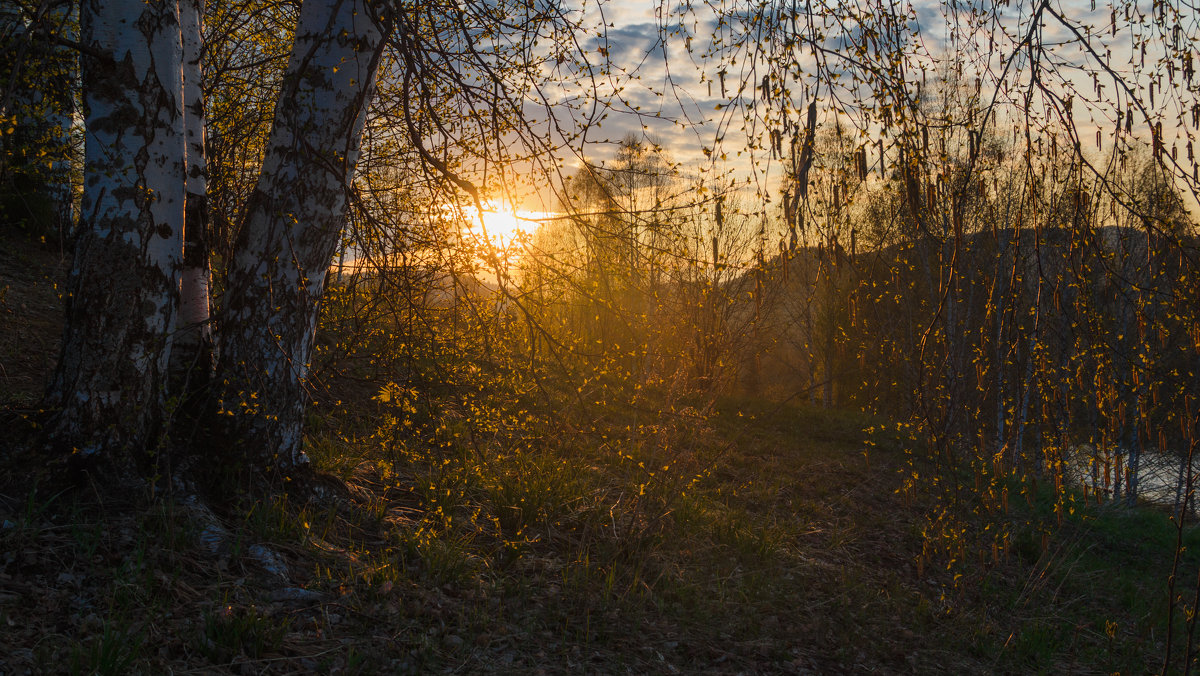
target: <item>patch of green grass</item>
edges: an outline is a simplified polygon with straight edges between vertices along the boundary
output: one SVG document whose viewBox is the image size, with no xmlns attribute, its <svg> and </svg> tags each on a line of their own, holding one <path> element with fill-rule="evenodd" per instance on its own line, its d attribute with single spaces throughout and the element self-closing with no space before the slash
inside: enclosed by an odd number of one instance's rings
<svg viewBox="0 0 1200 676">
<path fill-rule="evenodd" d="M 364 452 L 366 444 L 355 438 L 348 438 L 332 433 L 317 433 L 308 434 L 305 439 L 304 452 L 317 470 L 345 480 L 349 479 L 359 463 L 367 457 Z"/>
<path fill-rule="evenodd" d="M 250 544 L 258 542 L 286 542 L 303 541 L 308 535 L 313 522 L 310 510 L 305 506 L 293 508 L 286 493 L 264 500 L 257 500 L 248 505 L 242 526 L 245 532 L 239 532 L 235 547 L 239 551 Z"/>
<path fill-rule="evenodd" d="M 1010 639 L 1011 643 L 1007 648 L 1011 653 L 1012 662 L 1026 673 L 1050 674 L 1059 671 L 1055 666 L 1055 659 L 1063 649 L 1064 643 L 1070 639 L 1070 635 L 1064 636 L 1063 632 L 1067 627 L 1042 621 L 1035 621 L 1022 628 Z"/>
<path fill-rule="evenodd" d="M 535 539 L 554 537 L 556 533 L 580 533 L 593 531 L 602 527 L 595 498 L 603 491 L 593 470 L 577 460 L 530 452 L 516 454 L 506 459 L 486 483 L 486 503 L 488 510 L 494 517 L 504 542 L 517 544 Z"/>
<path fill-rule="evenodd" d="M 134 665 L 141 659 L 146 639 L 143 631 L 132 627 L 127 623 L 111 618 L 104 622 L 101 633 L 86 639 L 74 646 L 71 652 L 69 670 L 71 674 L 98 674 L 102 676 L 114 676 L 129 673 Z"/>
<path fill-rule="evenodd" d="M 243 607 L 226 604 L 204 613 L 202 633 L 197 642 L 197 648 L 212 663 L 227 663 L 241 654 L 254 660 L 280 651 L 290 624 L 288 618 L 275 618 L 267 616 L 253 606 Z"/>
<path fill-rule="evenodd" d="M 465 585 L 471 583 L 487 562 L 471 546 L 474 538 L 470 534 L 436 533 L 422 528 L 411 531 L 397 531 L 394 535 L 396 553 L 399 558 L 397 562 L 402 568 L 416 568 L 423 577 L 437 585 Z"/>
<path fill-rule="evenodd" d="M 1175 553 L 1177 530 L 1171 518 L 1158 508 L 1118 504 L 1086 505 L 1067 496 L 1066 503 L 1072 506 L 1058 525 L 1054 523 L 1053 497 L 1045 487 L 1033 492 L 1030 500 L 1015 500 L 1008 524 L 1011 560 L 998 562 L 993 569 L 963 585 L 964 605 L 1012 609 L 1022 624 L 1007 630 L 976 635 L 975 647 L 1003 672 L 1056 673 L 1085 666 L 1113 673 L 1139 673 L 1160 668 L 1168 612 L 1165 587 Z M 1194 548 L 1199 533 L 1191 526 L 1184 531 L 1185 550 L 1177 578 L 1194 580 L 1198 562 Z M 1181 608 L 1176 608 L 1177 633 L 1187 620 Z"/>
</svg>

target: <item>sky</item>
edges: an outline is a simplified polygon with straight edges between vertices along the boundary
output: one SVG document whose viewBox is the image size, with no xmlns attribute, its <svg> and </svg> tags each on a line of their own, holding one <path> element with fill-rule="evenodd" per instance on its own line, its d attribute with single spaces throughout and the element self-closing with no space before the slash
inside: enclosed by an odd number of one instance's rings
<svg viewBox="0 0 1200 676">
<path fill-rule="evenodd" d="M 716 61 L 706 62 L 702 54 L 714 32 L 711 15 L 704 15 L 704 4 L 685 15 L 684 28 L 693 35 L 690 53 L 679 36 L 662 39 L 657 11 L 671 4 L 633 0 L 613 0 L 602 4 L 602 12 L 589 2 L 587 19 L 594 29 L 601 19 L 607 26 L 602 36 L 594 34 L 582 44 L 592 60 L 606 54 L 614 67 L 606 93 L 611 94 L 619 87 L 620 103 L 609 108 L 600 124 L 588 130 L 584 153 L 589 161 L 607 161 L 619 141 L 630 134 L 656 141 L 690 174 L 703 173 L 711 182 L 718 174 L 750 190 L 776 191 L 782 173 L 778 163 L 759 153 L 755 166 L 745 152 L 740 109 L 728 107 L 711 75 L 717 70 Z M 1186 160 L 1185 149 L 1191 131 L 1171 116 L 1196 101 L 1197 86 L 1179 88 L 1184 96 L 1178 101 L 1164 100 L 1163 63 L 1156 61 L 1154 42 L 1146 59 L 1137 58 L 1129 31 L 1119 29 L 1114 38 L 1107 31 L 1114 10 L 1110 3 L 1087 0 L 1058 0 L 1050 6 L 1063 17 L 1095 31 L 1089 42 L 1112 64 L 1115 71 L 1137 83 L 1145 98 L 1151 79 L 1159 78 L 1157 108 L 1148 112 L 1164 114 L 1164 138 L 1176 145 L 1180 160 Z M 1052 61 L 1043 62 L 1054 75 L 1075 88 L 1073 115 L 1084 149 L 1098 155 L 1110 150 L 1116 122 L 1113 94 L 1115 87 L 1111 82 L 1097 92 L 1091 73 L 1077 67 L 1090 56 L 1070 44 L 1072 37 L 1057 21 L 1044 19 L 1043 41 L 1052 51 Z M 927 54 L 952 54 L 958 44 L 972 41 L 980 51 L 990 35 L 978 27 L 975 34 L 950 35 L 945 19 L 945 4 L 918 0 L 912 4 L 909 23 L 920 27 L 920 43 Z M 1014 37 L 1022 34 L 1034 3 L 1017 0 L 1002 9 L 1001 22 Z M 995 89 L 987 81 L 986 70 L 996 76 L 1003 69 L 1002 59 L 1013 53 L 1012 41 L 996 40 L 996 48 L 985 71 L 983 91 L 985 101 Z M 963 26 L 980 25 L 970 10 L 973 3 L 981 10 L 996 11 L 991 2 L 961 2 L 955 4 Z M 1200 18 L 1182 13 L 1177 18 L 1184 36 L 1200 36 Z M 553 199 L 526 199 L 523 208 L 542 211 L 553 209 Z M 1135 117 L 1134 134 L 1148 139 L 1148 127 L 1139 112 Z M 1131 17 L 1154 11 L 1150 2 L 1140 2 Z M 578 166 L 578 158 L 566 157 L 567 174 Z M 862 31 L 861 26 L 828 28 L 831 35 L 840 30 Z M 730 81 L 747 62 L 730 67 Z M 1013 63 L 1014 73 L 1026 65 L 1020 58 Z M 1117 8 L 1118 25 L 1125 21 Z M 713 142 L 719 135 L 724 141 L 719 146 Z"/>
</svg>

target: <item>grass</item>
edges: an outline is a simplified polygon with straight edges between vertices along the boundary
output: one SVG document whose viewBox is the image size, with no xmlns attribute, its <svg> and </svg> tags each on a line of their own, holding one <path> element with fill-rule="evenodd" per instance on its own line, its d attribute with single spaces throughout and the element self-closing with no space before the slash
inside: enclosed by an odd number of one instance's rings
<svg viewBox="0 0 1200 676">
<path fill-rule="evenodd" d="M 224 605 L 205 612 L 203 618 L 203 631 L 198 641 L 197 647 L 200 653 L 211 662 L 219 664 L 229 662 L 235 657 L 242 655 L 253 661 L 280 652 L 290 624 L 285 617 L 281 621 L 259 611 L 255 606 L 239 607 Z"/>
<path fill-rule="evenodd" d="M 360 507 L 349 511 L 277 500 L 236 508 L 245 517 L 231 526 L 235 544 L 224 559 L 204 554 L 194 527 L 180 511 L 154 500 L 137 509 L 111 511 L 79 494 L 4 496 L 0 550 L 6 552 L 0 586 L 0 622 L 20 625 L 0 639 L 11 667 L 45 670 L 64 663 L 77 673 L 151 673 L 183 669 L 419 673 L 452 669 L 475 673 L 623 673 L 746 673 L 853 672 L 982 673 L 1141 672 L 1155 667 L 1161 647 L 1162 573 L 1174 543 L 1166 517 L 1146 509 L 1082 508 L 1043 551 L 1040 538 L 1029 532 L 1004 560 L 916 570 L 922 542 L 915 526 L 928 507 L 897 494 L 904 457 L 898 442 L 865 443 L 872 421 L 857 414 L 728 399 L 709 414 L 707 431 L 687 433 L 691 456 L 677 471 L 648 469 L 665 454 L 630 437 L 620 446 L 577 439 L 494 455 L 480 463 L 472 451 L 432 453 L 382 446 L 352 468 L 330 463 L 361 490 Z M 251 545 L 266 543 L 286 562 L 293 579 L 276 581 L 248 554 Z M 280 588 L 299 588 L 312 594 L 292 601 Z M 47 647 L 53 636 L 67 638 L 62 649 Z"/>
<path fill-rule="evenodd" d="M 1039 495 L 988 523 L 1008 532 L 1007 548 L 987 549 L 983 520 L 955 522 L 979 536 L 952 541 L 953 556 L 927 555 L 929 519 L 941 506 L 932 495 L 902 490 L 915 450 L 889 423 L 860 413 L 734 397 L 695 402 L 662 390 L 630 394 L 619 381 L 591 381 L 586 398 L 606 406 L 549 413 L 528 385 L 449 358 L 441 381 L 427 389 L 384 381 L 366 370 L 340 382 L 312 410 L 306 449 L 318 468 L 348 485 L 350 503 L 308 503 L 289 495 L 218 505 L 228 539 L 216 552 L 204 544 L 203 526 L 182 506 L 162 499 L 50 488 L 4 467 L 0 488 L 0 671 L 96 673 L 707 673 L 1141 673 L 1157 670 L 1164 650 L 1166 586 L 1176 534 L 1167 516 L 1152 509 L 1082 506 L 1048 532 L 1049 496 Z M 1179 580 L 1195 580 L 1200 534 L 1189 528 Z M 37 349 L 46 342 L 20 337 L 0 323 L 0 348 Z M 21 383 L 37 383 L 44 358 L 20 355 Z M 2 403 L 18 416 L 36 389 L 24 387 Z M 13 284 L 0 311 L 19 312 Z M 24 331 L 53 323 L 46 317 L 20 324 Z M 431 360 L 416 354 L 413 369 Z"/>
<path fill-rule="evenodd" d="M 141 658 L 145 642 L 144 636 L 127 626 L 115 626 L 119 619 L 103 623 L 100 634 L 75 645 L 72 652 L 69 671 L 73 674 L 99 674 L 105 676 L 113 676 L 128 673 Z"/>
</svg>

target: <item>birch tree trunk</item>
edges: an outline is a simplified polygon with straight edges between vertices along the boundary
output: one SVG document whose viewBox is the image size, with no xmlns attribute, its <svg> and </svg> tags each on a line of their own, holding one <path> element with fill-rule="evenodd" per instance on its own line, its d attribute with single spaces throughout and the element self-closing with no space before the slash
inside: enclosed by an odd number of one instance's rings
<svg viewBox="0 0 1200 676">
<path fill-rule="evenodd" d="M 127 3 L 86 0 L 81 5 L 81 40 L 89 53 L 82 58 L 86 123 L 85 180 L 80 232 L 68 289 L 67 312 L 61 356 L 47 399 L 58 410 L 50 426 L 51 438 L 62 448 L 84 458 L 95 456 L 121 464 L 131 457 L 125 449 L 152 447 L 162 423 L 165 374 L 177 304 L 184 201 L 184 148 L 181 75 L 182 45 L 177 3 Z"/>
<path fill-rule="evenodd" d="M 196 402 L 210 379 L 213 368 L 212 331 L 210 323 L 210 275 L 208 236 L 207 170 L 205 147 L 205 109 L 201 85 L 202 19 L 204 12 L 204 0 L 179 0 L 183 50 L 183 77 L 184 131 L 186 146 L 185 207 L 182 266 L 180 278 L 180 304 L 171 362 L 172 391 L 189 402 Z"/>
<path fill-rule="evenodd" d="M 259 180 L 249 200 L 228 275 L 221 317 L 219 371 L 223 389 L 220 413 L 231 442 L 241 445 L 238 454 L 259 470 L 290 472 L 307 462 L 301 443 L 306 394 L 305 388 L 321 296 L 345 216 L 347 190 L 358 157 L 360 140 L 384 38 L 364 0 L 308 0 L 303 4 L 294 43 Z"/>
</svg>

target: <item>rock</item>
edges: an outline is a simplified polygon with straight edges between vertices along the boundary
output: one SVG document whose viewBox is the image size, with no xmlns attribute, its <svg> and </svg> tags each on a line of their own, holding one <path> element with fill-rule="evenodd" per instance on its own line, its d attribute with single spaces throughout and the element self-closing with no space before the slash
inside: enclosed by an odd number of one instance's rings
<svg viewBox="0 0 1200 676">
<path fill-rule="evenodd" d="M 288 579 L 288 570 L 286 565 L 277 552 L 261 544 L 250 545 L 247 551 L 248 555 L 268 573 L 281 579 Z"/>
<path fill-rule="evenodd" d="M 316 591 L 295 587 L 287 587 L 276 589 L 269 592 L 268 597 L 269 601 L 298 605 L 303 604 L 318 603 L 323 599 L 323 595 Z"/>
</svg>

